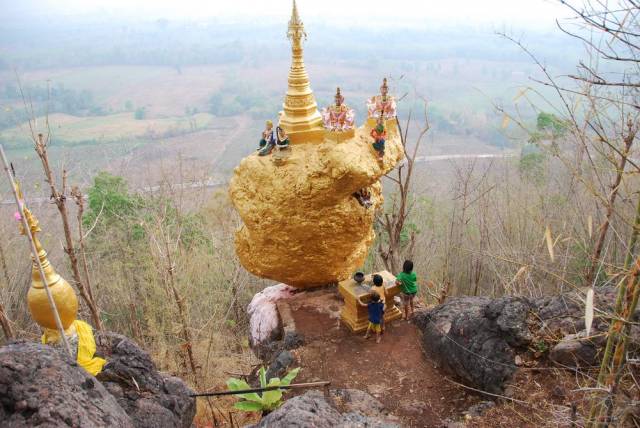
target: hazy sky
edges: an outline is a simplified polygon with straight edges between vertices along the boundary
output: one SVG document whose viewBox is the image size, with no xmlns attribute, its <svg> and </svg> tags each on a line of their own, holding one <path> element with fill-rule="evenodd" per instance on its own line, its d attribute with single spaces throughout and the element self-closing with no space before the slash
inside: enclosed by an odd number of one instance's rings
<svg viewBox="0 0 640 428">
<path fill-rule="evenodd" d="M 566 8 L 560 5 L 558 0 L 360 0 L 298 0 L 298 6 L 303 20 L 351 22 L 355 25 L 405 23 L 435 23 L 457 25 L 461 24 L 503 26 L 527 28 L 551 28 L 555 19 L 568 15 Z M 0 0 L 0 10 L 6 7 L 22 13 L 37 11 L 41 14 L 72 15 L 91 13 L 101 13 L 153 18 L 182 18 L 241 17 L 286 21 L 291 11 L 291 0 L 65 0 Z"/>
</svg>

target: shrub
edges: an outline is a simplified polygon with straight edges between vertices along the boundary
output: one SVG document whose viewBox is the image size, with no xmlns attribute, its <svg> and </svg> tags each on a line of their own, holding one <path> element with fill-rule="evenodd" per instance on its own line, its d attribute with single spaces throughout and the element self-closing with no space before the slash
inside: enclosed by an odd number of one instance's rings
<svg viewBox="0 0 640 428">
<path fill-rule="evenodd" d="M 272 411 L 281 406 L 283 402 L 282 400 L 283 392 L 281 389 L 272 389 L 274 390 L 265 391 L 261 394 L 255 393 L 246 393 L 237 395 L 242 399 L 233 406 L 237 409 L 250 412 L 260 412 L 267 413 Z M 297 375 L 300 369 L 299 367 L 292 370 L 282 379 L 276 378 L 271 378 L 267 383 L 265 367 L 261 367 L 259 371 L 260 387 L 262 388 L 280 386 L 288 386 Z M 246 381 L 234 378 L 227 379 L 227 384 L 230 391 L 238 391 L 248 389 L 252 388 Z"/>
</svg>

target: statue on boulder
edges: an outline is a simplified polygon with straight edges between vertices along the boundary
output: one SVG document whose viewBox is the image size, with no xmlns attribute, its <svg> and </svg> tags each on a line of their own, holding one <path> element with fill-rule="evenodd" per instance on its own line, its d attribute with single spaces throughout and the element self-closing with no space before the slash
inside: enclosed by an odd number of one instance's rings
<svg viewBox="0 0 640 428">
<path fill-rule="evenodd" d="M 278 125 L 276 129 L 276 148 L 278 148 L 278 150 L 283 150 L 289 148 L 289 142 L 290 144 L 289 138 L 284 129 L 279 125 Z"/>
<path fill-rule="evenodd" d="M 265 125 L 265 129 L 262 133 L 262 137 L 259 143 L 258 154 L 260 156 L 264 156 L 270 154 L 275 146 L 276 142 L 276 138 L 275 133 L 273 127 L 273 123 L 271 120 L 267 120 Z"/>
<path fill-rule="evenodd" d="M 336 92 L 334 104 L 322 110 L 323 123 L 325 128 L 331 131 L 343 131 L 351 129 L 354 127 L 354 119 L 355 115 L 353 109 L 349 108 L 344 102 L 344 96 L 341 94 L 339 86 Z"/>
<path fill-rule="evenodd" d="M 377 126 L 372 129 L 370 135 L 374 138 L 373 147 L 377 153 L 380 160 L 384 159 L 385 149 L 385 142 L 387 135 L 386 131 L 383 117 L 379 117 L 377 122 Z"/>
<path fill-rule="evenodd" d="M 286 133 L 282 127 L 279 124 L 274 131 L 273 126 L 273 122 L 269 119 L 266 123 L 266 128 L 262 133 L 262 137 L 259 143 L 258 154 L 260 156 L 265 156 L 271 154 L 274 148 L 281 150 L 287 149 L 289 146 L 289 139 Z"/>
<path fill-rule="evenodd" d="M 387 81 L 384 77 L 382 86 L 380 88 L 380 94 L 372 97 L 367 103 L 368 114 L 369 118 L 377 119 L 381 117 L 385 119 L 392 119 L 396 117 L 396 104 L 395 97 L 389 95 L 389 89 Z"/>
</svg>

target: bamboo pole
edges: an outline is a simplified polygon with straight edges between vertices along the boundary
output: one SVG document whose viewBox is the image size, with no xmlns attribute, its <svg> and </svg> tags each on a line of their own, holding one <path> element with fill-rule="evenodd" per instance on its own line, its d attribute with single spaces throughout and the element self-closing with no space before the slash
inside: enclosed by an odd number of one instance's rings
<svg viewBox="0 0 640 428">
<path fill-rule="evenodd" d="M 294 384 L 283 386 L 273 386 L 247 389 L 235 391 L 222 391 L 210 392 L 202 393 L 190 394 L 191 397 L 206 397 L 217 396 L 234 395 L 250 393 L 271 391 L 281 389 L 297 389 L 313 387 L 320 386 L 325 386 L 330 385 L 331 381 L 319 381 L 317 382 L 312 382 L 306 383 Z"/>
<path fill-rule="evenodd" d="M 615 387 L 624 363 L 624 355 L 627 343 L 624 336 L 629 333 L 627 328 L 637 306 L 640 292 L 637 282 L 640 272 L 640 258 L 638 258 L 633 269 L 620 284 L 616 304 L 615 314 L 616 319 L 612 320 L 609 330 L 609 335 L 601 364 L 596 386 L 610 390 L 604 403 L 596 394 L 592 399 L 591 407 L 587 423 L 587 428 L 607 426 L 607 421 L 603 419 L 611 408 Z"/>
<path fill-rule="evenodd" d="M 48 301 L 54 315 L 55 322 L 65 349 L 69 357 L 73 359 L 73 355 L 69 343 L 65 334 L 59 314 L 49 286 L 46 282 L 46 276 L 39 257 L 32 233 L 24 212 L 24 207 L 20 200 L 17 189 L 17 186 L 4 151 L 3 145 L 0 143 L 0 153 L 4 167 L 11 185 L 12 190 L 21 218 L 22 224 L 25 230 L 25 234 L 29 240 L 31 252 L 38 268 L 40 275 L 43 280 Z"/>
<path fill-rule="evenodd" d="M 636 215 L 631 236 L 628 243 L 627 253 L 625 258 L 624 267 L 625 272 L 629 268 L 633 260 L 635 252 L 635 248 L 637 243 L 638 234 L 640 231 L 640 198 L 639 196 L 636 208 Z"/>
<path fill-rule="evenodd" d="M 608 375 L 613 368 L 609 366 L 615 354 L 614 349 L 618 350 L 620 335 L 624 338 L 622 334 L 623 326 L 621 319 L 624 305 L 624 301 L 629 289 L 628 285 L 633 286 L 635 282 L 630 282 L 626 277 L 619 283 L 615 306 L 614 313 L 618 320 L 612 320 L 608 333 L 608 338 L 603 355 L 599 373 L 597 380 L 597 386 L 603 385 Z M 629 270 L 634 257 L 635 249 L 640 228 L 640 197 L 637 203 L 635 220 L 633 225 L 633 229 L 627 247 L 627 253 L 625 259 L 623 268 L 626 273 Z M 587 427 L 597 426 L 602 412 L 603 403 L 600 402 L 598 397 L 594 395 L 587 423 Z M 629 302 L 632 309 L 632 316 L 637 304 L 637 297 L 634 304 L 632 297 Z M 629 273 L 632 277 L 637 276 L 637 272 L 631 271 Z M 626 350 L 626 340 L 622 347 Z"/>
<path fill-rule="evenodd" d="M 640 276 L 640 257 L 636 262 L 633 270 L 628 280 L 626 296 L 626 305 L 621 316 L 625 321 L 618 334 L 618 340 L 614 349 L 612 363 L 609 375 L 606 380 L 606 385 L 609 389 L 609 395 L 602 406 L 598 415 L 598 421 L 603 420 L 605 423 L 610 420 L 613 410 L 613 402 L 625 366 L 627 345 L 630 332 L 631 324 L 638 302 L 640 294 L 640 286 L 638 286 L 638 279 Z"/>
</svg>

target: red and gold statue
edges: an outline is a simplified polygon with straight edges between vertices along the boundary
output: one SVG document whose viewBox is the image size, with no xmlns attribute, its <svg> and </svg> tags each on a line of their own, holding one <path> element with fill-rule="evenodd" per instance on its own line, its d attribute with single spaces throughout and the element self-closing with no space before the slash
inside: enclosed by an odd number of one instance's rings
<svg viewBox="0 0 640 428">
<path fill-rule="evenodd" d="M 368 114 L 369 118 L 379 119 L 381 116 L 385 119 L 392 119 L 396 117 L 396 102 L 394 97 L 388 94 L 389 90 L 387 78 L 384 77 L 382 86 L 380 88 L 380 95 L 373 96 L 367 103 Z"/>
<path fill-rule="evenodd" d="M 354 125 L 354 119 L 355 115 L 353 109 L 349 108 L 344 102 L 344 96 L 341 95 L 339 86 L 336 92 L 334 104 L 322 110 L 323 123 L 325 128 L 331 131 L 344 131 L 353 129 Z"/>
</svg>

